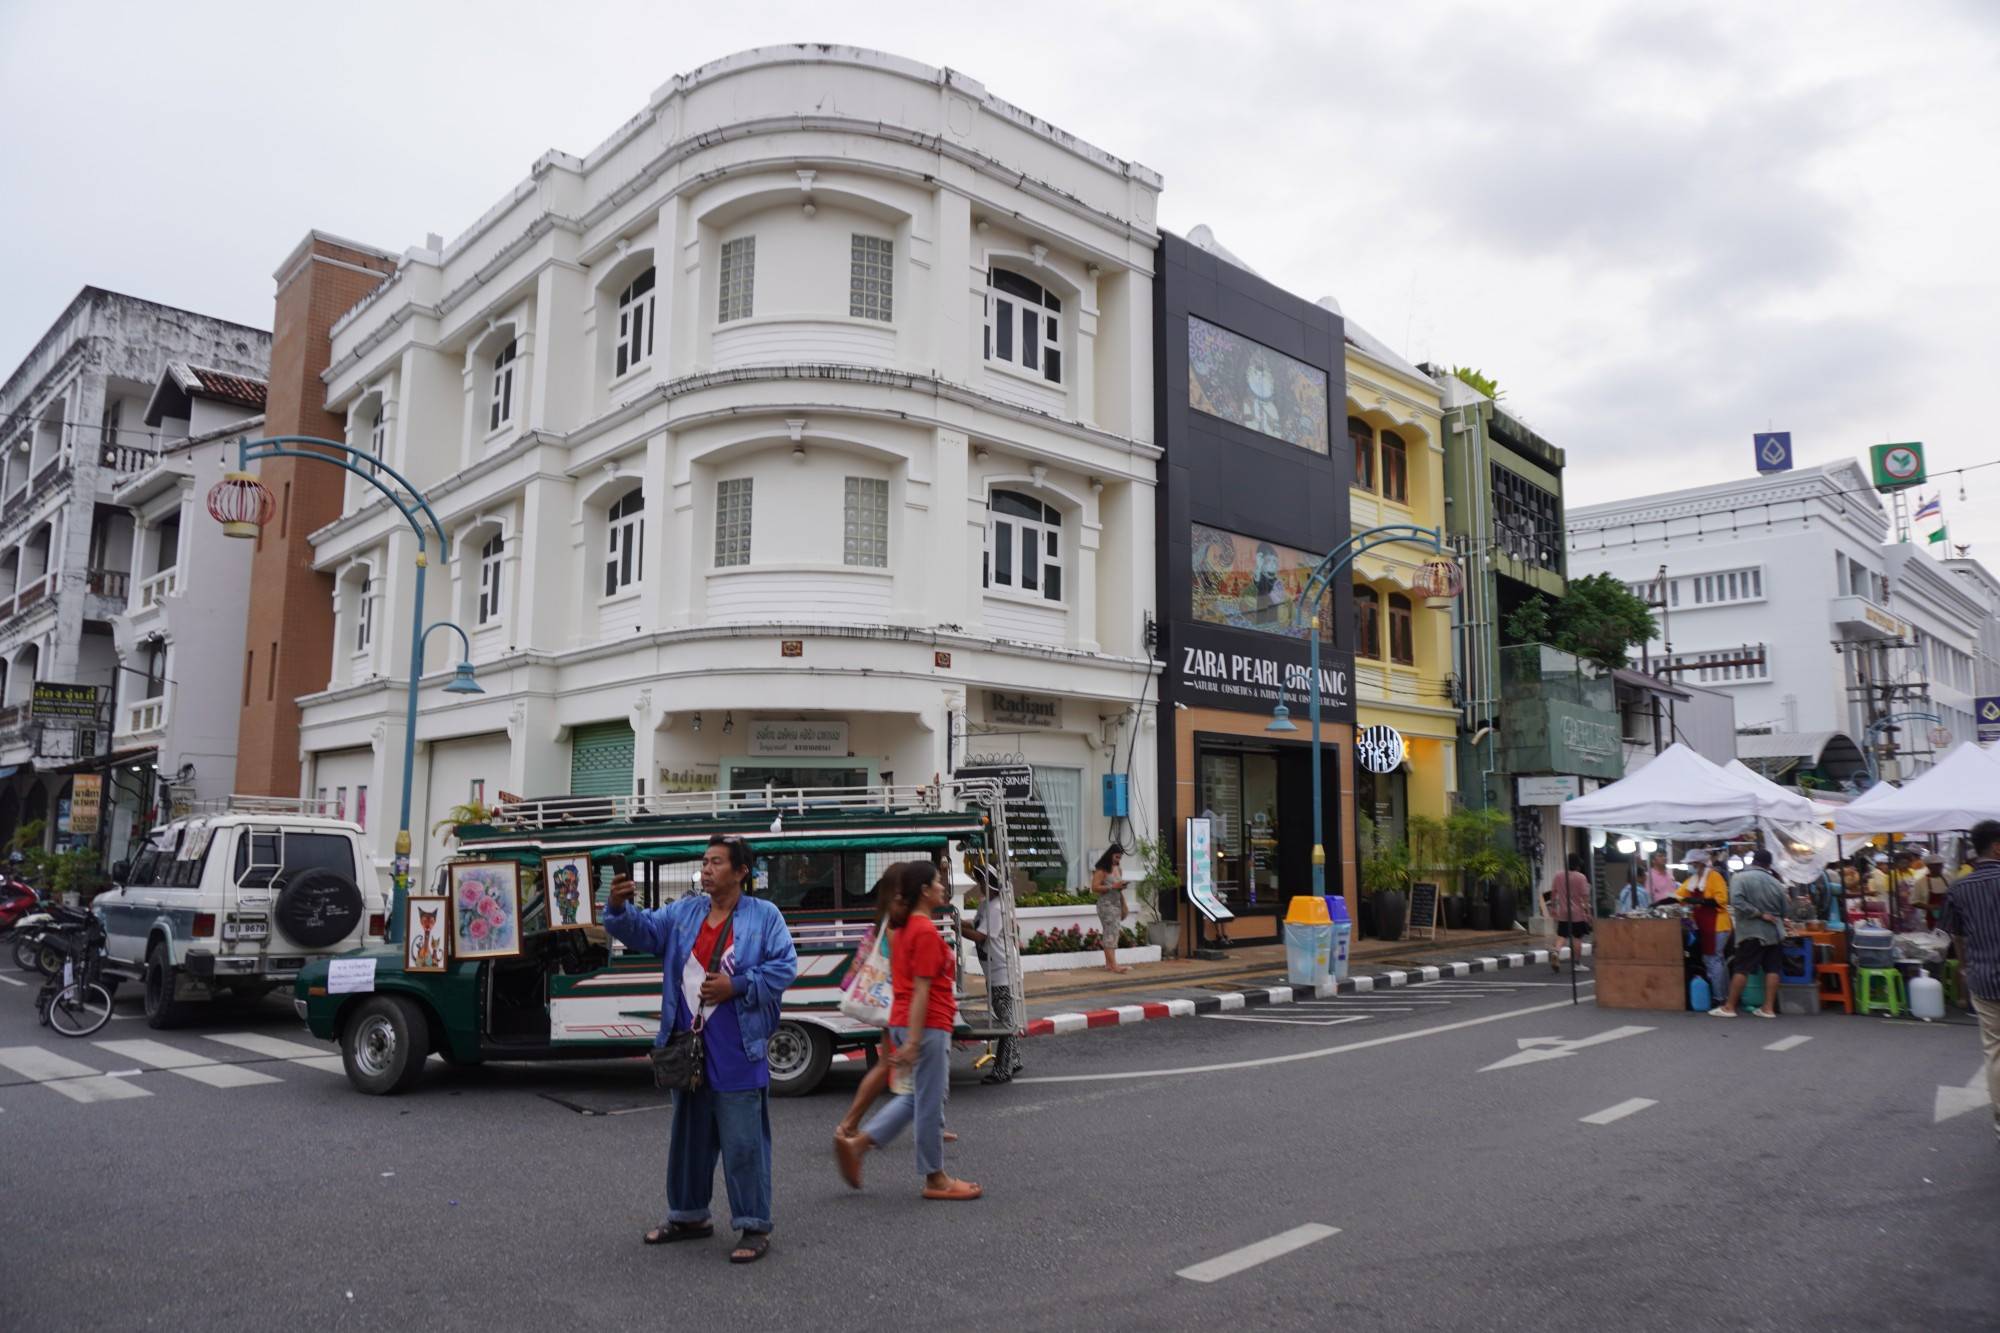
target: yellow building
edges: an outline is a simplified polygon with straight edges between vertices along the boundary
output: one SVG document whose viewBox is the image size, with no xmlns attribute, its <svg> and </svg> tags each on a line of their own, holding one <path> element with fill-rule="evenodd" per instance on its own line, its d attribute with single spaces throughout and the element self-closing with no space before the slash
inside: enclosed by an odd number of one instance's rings
<svg viewBox="0 0 2000 1333">
<path fill-rule="evenodd" d="M 1356 813 L 1373 824 L 1379 841 L 1388 843 L 1404 836 L 1410 815 L 1446 816 L 1457 788 L 1455 743 L 1459 716 L 1450 679 L 1453 661 L 1451 602 L 1441 599 L 1432 604 L 1411 589 L 1421 564 L 1438 556 L 1425 545 L 1401 542 L 1368 550 L 1353 562 L 1357 734 L 1377 725 L 1395 729 L 1407 749 L 1403 763 L 1387 774 L 1371 773 L 1356 755 Z M 1446 520 L 1440 390 L 1430 378 L 1349 320 L 1345 360 L 1347 427 L 1356 458 L 1351 500 L 1353 532 L 1399 523 L 1443 530 Z"/>
</svg>

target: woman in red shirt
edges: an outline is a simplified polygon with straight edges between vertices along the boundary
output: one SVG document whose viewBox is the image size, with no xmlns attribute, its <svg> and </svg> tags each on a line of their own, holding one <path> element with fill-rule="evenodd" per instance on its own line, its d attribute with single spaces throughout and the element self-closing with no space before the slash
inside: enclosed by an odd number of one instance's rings
<svg viewBox="0 0 2000 1333">
<path fill-rule="evenodd" d="M 979 1185 L 951 1177 L 942 1167 L 943 1105 L 948 1078 L 949 1049 L 956 1015 L 954 954 L 930 917 L 947 903 L 948 893 L 935 865 L 923 861 L 904 862 L 887 918 L 892 937 L 890 956 L 894 996 L 887 1035 L 892 1046 L 888 1061 L 913 1072 L 913 1092 L 895 1096 L 871 1116 L 856 1135 L 836 1137 L 836 1152 L 843 1178 L 855 1189 L 862 1184 L 861 1159 L 865 1152 L 893 1141 L 914 1120 L 917 1167 L 924 1176 L 924 1199 L 972 1200 L 983 1192 Z"/>
</svg>

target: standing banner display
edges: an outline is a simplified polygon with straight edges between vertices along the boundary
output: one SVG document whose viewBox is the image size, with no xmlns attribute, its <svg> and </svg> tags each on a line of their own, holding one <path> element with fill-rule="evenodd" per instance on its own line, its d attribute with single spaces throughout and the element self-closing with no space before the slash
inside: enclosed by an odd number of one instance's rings
<svg viewBox="0 0 2000 1333">
<path fill-rule="evenodd" d="M 1212 923 L 1234 919 L 1234 915 L 1215 895 L 1213 868 L 1212 820 L 1194 817 L 1186 820 L 1186 885 L 1189 898 L 1200 912 Z"/>
</svg>

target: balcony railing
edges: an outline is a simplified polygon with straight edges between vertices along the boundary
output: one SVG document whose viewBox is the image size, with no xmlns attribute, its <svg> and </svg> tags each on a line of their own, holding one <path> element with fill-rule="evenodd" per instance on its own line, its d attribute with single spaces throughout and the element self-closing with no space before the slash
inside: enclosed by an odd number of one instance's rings
<svg viewBox="0 0 2000 1333">
<path fill-rule="evenodd" d="M 35 473 L 31 485 L 31 489 L 38 492 L 57 476 L 59 472 L 66 470 L 66 464 L 59 458 L 51 461 Z"/>
<path fill-rule="evenodd" d="M 47 591 L 47 579 L 43 576 L 19 591 L 16 608 L 23 611 L 44 599 Z"/>
<path fill-rule="evenodd" d="M 173 595 L 178 589 L 178 568 L 169 568 L 142 581 L 139 587 L 139 604 L 141 609 L 153 608 L 162 605 L 165 599 Z"/>
<path fill-rule="evenodd" d="M 25 737 L 30 728 L 30 706 L 26 704 L 14 704 L 0 707 L 0 742 L 12 742 Z"/>
<path fill-rule="evenodd" d="M 93 568 L 87 571 L 88 589 L 92 594 L 124 601 L 129 594 L 129 574 L 123 571 Z"/>
<path fill-rule="evenodd" d="M 100 459 L 103 467 L 123 474 L 135 474 L 151 466 L 160 456 L 158 452 L 149 449 L 119 444 L 105 444 L 101 446 Z"/>
<path fill-rule="evenodd" d="M 138 701 L 127 707 L 127 725 L 124 730 L 128 733 L 143 733 L 162 729 L 166 724 L 168 713 L 167 698 L 156 697 Z"/>
</svg>

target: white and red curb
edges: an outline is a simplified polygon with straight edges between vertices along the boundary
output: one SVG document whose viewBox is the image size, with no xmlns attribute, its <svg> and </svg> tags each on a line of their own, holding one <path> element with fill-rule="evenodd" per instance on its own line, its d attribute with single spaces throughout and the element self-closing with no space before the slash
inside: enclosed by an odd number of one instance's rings
<svg viewBox="0 0 2000 1333">
<path fill-rule="evenodd" d="M 1535 950 L 1352 977 L 1336 982 L 1329 980 L 1310 988 L 1279 986 L 1184 999 L 1123 1005 L 1089 1011 L 1054 1014 L 1030 1021 L 1023 1036 L 1038 1037 L 1145 1022 L 1290 1003 L 1299 998 L 1371 993 L 1411 985 L 1498 971 L 1544 965 L 1550 961 L 1550 950 Z M 1594 951 L 1589 943 L 1584 944 L 1585 957 Z"/>
</svg>

